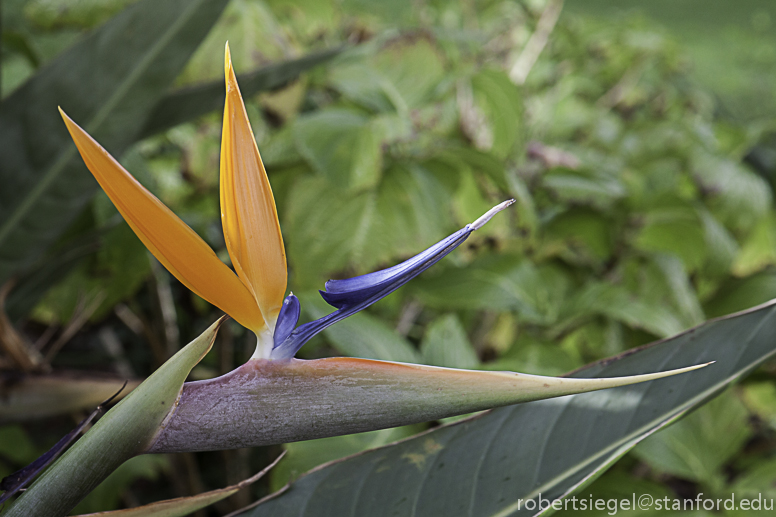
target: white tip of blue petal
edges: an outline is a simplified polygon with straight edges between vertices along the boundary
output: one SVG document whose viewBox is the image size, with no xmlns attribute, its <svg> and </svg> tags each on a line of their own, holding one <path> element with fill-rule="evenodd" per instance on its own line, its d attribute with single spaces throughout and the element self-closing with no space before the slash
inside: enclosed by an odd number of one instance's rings
<svg viewBox="0 0 776 517">
<path fill-rule="evenodd" d="M 477 230 L 486 224 L 493 216 L 515 203 L 515 199 L 510 199 L 499 204 L 492 208 L 472 223 L 469 225 L 473 230 Z"/>
</svg>

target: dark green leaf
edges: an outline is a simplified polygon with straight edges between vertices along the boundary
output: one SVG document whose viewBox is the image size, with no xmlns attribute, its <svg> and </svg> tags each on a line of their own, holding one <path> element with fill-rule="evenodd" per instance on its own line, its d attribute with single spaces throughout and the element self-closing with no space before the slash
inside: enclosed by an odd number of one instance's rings
<svg viewBox="0 0 776 517">
<path fill-rule="evenodd" d="M 617 228 L 610 219 L 596 211 L 580 207 L 572 209 L 552 219 L 546 227 L 547 237 L 552 240 L 560 240 L 560 255 L 570 261 L 583 264 L 587 262 L 600 263 L 609 258 L 613 250 L 614 242 L 614 232 Z"/>
<path fill-rule="evenodd" d="M 0 179 L 4 187 L 0 191 L 0 284 L 26 266 L 56 240 L 90 199 L 98 186 L 80 160 L 57 111 L 58 105 L 115 155 L 120 155 L 135 139 L 152 108 L 177 75 L 226 5 L 226 0 L 144 0 L 126 9 L 48 64 L 0 105 L 0 162 L 4 163 Z"/>
<path fill-rule="evenodd" d="M 708 192 L 710 205 L 721 221 L 736 229 L 745 230 L 749 228 L 761 217 L 765 214 L 771 204 L 772 198 L 771 191 L 767 182 L 743 165 L 730 160 L 722 159 L 706 153 L 697 153 L 692 162 L 693 172 L 701 186 Z"/>
<path fill-rule="evenodd" d="M 748 276 L 776 263 L 776 215 L 772 211 L 756 223 L 742 245 L 740 252 L 736 258 L 732 268 L 734 273 L 738 276 Z"/>
<path fill-rule="evenodd" d="M 776 461 L 772 458 L 755 465 L 742 476 L 736 480 L 732 487 L 736 494 L 749 498 L 757 499 L 759 497 L 776 498 Z"/>
<path fill-rule="evenodd" d="M 382 446 L 408 437 L 424 429 L 423 425 L 415 425 L 354 434 L 285 444 L 286 456 L 271 473 L 271 484 L 273 490 L 277 490 L 307 471 L 319 465 L 369 449 Z"/>
<path fill-rule="evenodd" d="M 604 315 L 634 328 L 644 330 L 654 335 L 664 337 L 674 335 L 686 328 L 672 309 L 664 304 L 650 303 L 630 292 L 622 286 L 608 283 L 592 283 L 575 295 L 572 306 L 581 313 Z"/>
<path fill-rule="evenodd" d="M 560 172 L 554 172 L 543 179 L 544 186 L 553 191 L 561 200 L 582 203 L 587 203 L 598 206 L 607 207 L 616 200 L 625 196 L 625 190 L 619 180 L 603 176 L 593 176 L 587 177 L 583 175 Z"/>
<path fill-rule="evenodd" d="M 657 255 L 653 260 L 663 274 L 669 290 L 679 311 L 684 326 L 689 327 L 697 325 L 704 321 L 705 317 L 696 293 L 682 263 L 677 257 L 669 255 Z"/>
</svg>

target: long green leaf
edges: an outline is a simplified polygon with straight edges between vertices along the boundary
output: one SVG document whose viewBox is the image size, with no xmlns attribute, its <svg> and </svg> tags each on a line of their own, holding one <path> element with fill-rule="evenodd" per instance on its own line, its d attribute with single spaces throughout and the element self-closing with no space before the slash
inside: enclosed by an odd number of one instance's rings
<svg viewBox="0 0 776 517">
<path fill-rule="evenodd" d="M 119 155 L 134 141 L 152 109 L 178 74 L 225 7 L 227 0 L 143 0 L 128 8 L 80 41 L 49 64 L 0 104 L 0 199 L 0 284 L 16 273 L 50 246 L 91 198 L 98 187 L 80 160 L 57 111 L 59 104 L 80 122 L 110 151 Z"/>
<path fill-rule="evenodd" d="M 694 373 L 622 388 L 507 407 L 420 435 L 415 438 L 324 466 L 294 483 L 289 491 L 244 514 L 251 516 L 353 516 L 414 515 L 527 516 L 535 514 L 539 508 L 526 509 L 525 500 L 558 498 L 597 475 L 644 436 L 704 402 L 776 353 L 776 300 L 754 309 L 706 323 L 683 334 L 593 365 L 575 373 L 573 377 L 614 376 L 666 369 L 715 359 L 715 364 Z"/>
<path fill-rule="evenodd" d="M 655 426 L 647 432 L 643 433 L 624 443 L 617 449 L 608 453 L 604 461 L 600 461 L 594 468 L 589 470 L 588 474 L 575 484 L 569 487 L 564 493 L 557 497 L 559 499 L 564 498 L 587 487 L 600 477 L 606 470 L 612 466 L 637 445 L 657 432 L 667 427 L 686 416 L 690 411 L 690 409 L 678 413 L 674 416 Z M 536 513 L 533 517 L 537 517 L 554 514 L 554 509 L 550 506 L 543 510 Z"/>
<path fill-rule="evenodd" d="M 165 363 L 102 418 L 58 460 L 21 496 L 10 507 L 4 517 L 37 515 L 51 517 L 65 515 L 84 497 L 121 464 L 128 459 L 143 452 L 158 432 L 161 424 L 177 401 L 183 383 L 191 370 L 211 348 L 223 317 Z"/>
</svg>

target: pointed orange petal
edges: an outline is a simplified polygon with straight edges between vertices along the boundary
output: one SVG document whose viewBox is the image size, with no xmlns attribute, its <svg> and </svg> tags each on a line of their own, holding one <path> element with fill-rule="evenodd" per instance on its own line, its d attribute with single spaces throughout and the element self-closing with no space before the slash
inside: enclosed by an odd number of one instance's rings
<svg viewBox="0 0 776 517">
<path fill-rule="evenodd" d="M 138 182 L 106 151 L 89 135 L 66 115 L 60 108 L 60 112 L 73 139 L 85 163 L 126 221 L 149 250 L 174 276 L 195 293 L 224 311 L 246 327 L 259 332 L 264 326 L 264 321 L 250 293 L 235 275 L 200 237 L 159 200 Z"/>
<path fill-rule="evenodd" d="M 226 89 L 221 154 L 221 216 L 227 247 L 235 269 L 240 278 L 253 294 L 266 321 L 273 326 L 283 302 L 287 281 L 286 260 L 283 241 L 271 187 L 259 153 L 231 63 L 229 48 L 227 43 L 225 59 Z"/>
</svg>

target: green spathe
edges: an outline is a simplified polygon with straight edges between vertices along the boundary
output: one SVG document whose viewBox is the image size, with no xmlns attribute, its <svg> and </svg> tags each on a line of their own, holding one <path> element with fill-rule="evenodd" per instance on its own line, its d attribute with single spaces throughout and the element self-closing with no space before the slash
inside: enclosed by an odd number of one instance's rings
<svg viewBox="0 0 776 517">
<path fill-rule="evenodd" d="M 220 378 L 187 383 L 184 387 L 179 401 L 149 451 L 154 453 L 214 450 L 257 446 L 320 438 L 380 429 L 433 420 L 501 406 L 633 384 L 662 378 L 703 367 L 702 365 L 643 375 L 589 379 L 547 377 L 508 372 L 489 372 L 350 358 L 329 358 L 314 360 L 252 360 Z"/>
</svg>

